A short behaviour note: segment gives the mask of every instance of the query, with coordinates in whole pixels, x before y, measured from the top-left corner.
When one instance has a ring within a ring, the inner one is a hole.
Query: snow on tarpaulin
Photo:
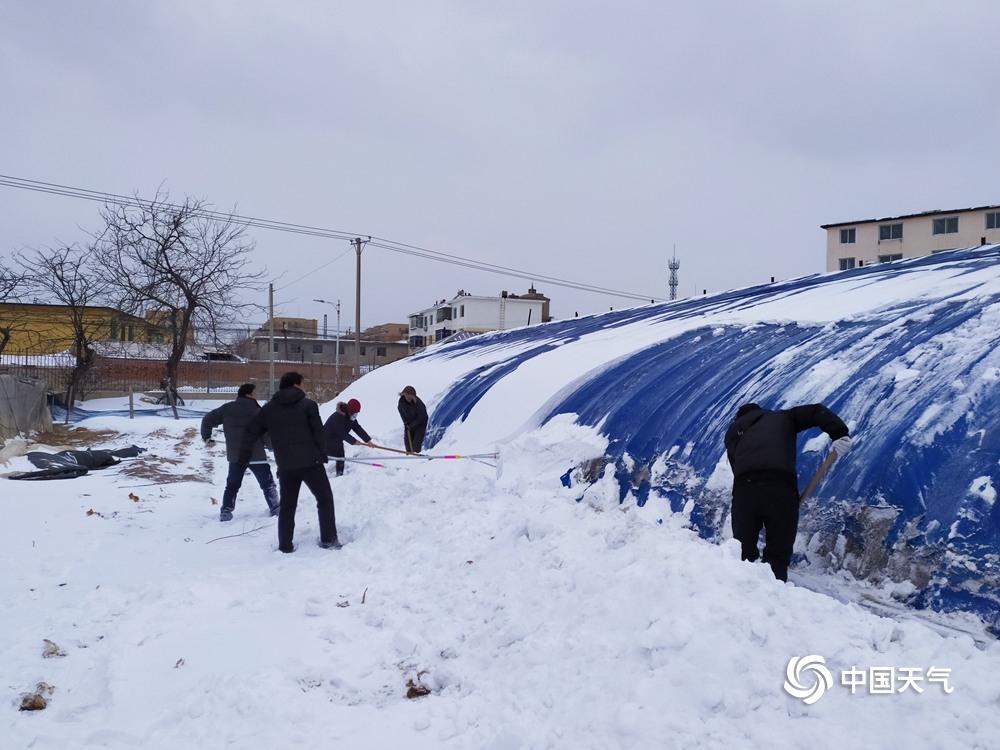
[[[995,504],[1000,467],[1000,246],[987,246],[608,313],[486,335],[429,350],[368,375],[344,395],[383,400],[386,390],[414,384],[432,411],[427,444],[484,449],[542,425],[559,414],[576,414],[578,423],[595,428],[610,441],[604,462],[613,464],[622,499],[664,504],[688,517],[702,537],[715,540],[727,537],[730,474],[721,438],[738,405],[752,400],[772,409],[823,401],[850,425],[856,445],[803,508],[797,554],[815,564],[845,568],[862,577],[907,579],[915,583],[914,606],[975,611],[1000,626],[1000,508]],[[800,485],[817,469],[829,444],[824,435],[812,432],[801,435]],[[564,477],[569,484],[595,481],[594,472],[574,471]]]

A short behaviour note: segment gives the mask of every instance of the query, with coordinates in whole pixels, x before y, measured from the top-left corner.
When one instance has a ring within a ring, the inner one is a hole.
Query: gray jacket
[[[232,463],[239,461],[240,448],[245,429],[261,408],[257,401],[248,397],[237,397],[237,398],[213,410],[205,415],[201,423],[201,437],[206,440],[210,439],[213,428],[222,425],[225,437],[227,456],[228,461]],[[254,463],[267,461],[263,440],[257,440],[253,446],[250,462]]]

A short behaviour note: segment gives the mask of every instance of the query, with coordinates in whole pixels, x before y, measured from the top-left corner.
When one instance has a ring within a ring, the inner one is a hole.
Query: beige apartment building
[[[1000,243],[1000,206],[993,205],[945,211],[939,210],[899,216],[822,225],[827,232],[827,271],[845,270],[877,263],[929,255],[941,251],[987,244]]]

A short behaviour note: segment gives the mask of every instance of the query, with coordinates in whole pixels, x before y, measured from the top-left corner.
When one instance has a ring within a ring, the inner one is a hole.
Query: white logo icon
[[[791,696],[802,700],[805,704],[810,705],[817,702],[833,684],[833,678],[831,673],[825,665],[825,659],[818,655],[809,655],[801,657],[793,657],[789,660],[786,670],[786,678],[783,689]],[[808,681],[812,675],[810,684],[804,684],[803,677]]]

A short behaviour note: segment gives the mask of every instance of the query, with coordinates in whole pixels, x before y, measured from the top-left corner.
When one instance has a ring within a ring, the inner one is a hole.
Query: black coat
[[[736,480],[754,475],[779,477],[786,476],[797,482],[796,459],[796,434],[811,428],[820,428],[835,440],[848,434],[849,430],[840,418],[822,404],[811,404],[778,411],[753,408],[737,416],[726,432],[725,442],[728,458]]]
[[[405,427],[413,433],[418,433],[423,434],[426,429],[428,421],[428,416],[426,408],[420,397],[416,397],[413,403],[408,402],[404,397],[400,396],[398,404],[398,410]]]
[[[256,400],[248,397],[237,397],[237,398],[211,411],[204,416],[201,423],[201,435],[204,440],[210,439],[213,428],[223,425],[228,462],[238,462],[244,431],[261,408]],[[267,460],[264,443],[259,440],[254,443],[250,458],[250,462],[263,462]]]
[[[260,410],[246,428],[240,450],[240,460],[249,460],[254,442],[265,434],[269,435],[279,471],[307,468],[327,461],[324,442],[323,428],[317,404],[306,397],[304,392],[295,386],[279,390]]]
[[[338,408],[328,419],[324,426],[325,441],[327,455],[342,457],[344,453],[343,442],[353,445],[359,443],[349,432],[355,432],[363,442],[371,442],[371,437],[358,422],[350,418],[345,412]]]

